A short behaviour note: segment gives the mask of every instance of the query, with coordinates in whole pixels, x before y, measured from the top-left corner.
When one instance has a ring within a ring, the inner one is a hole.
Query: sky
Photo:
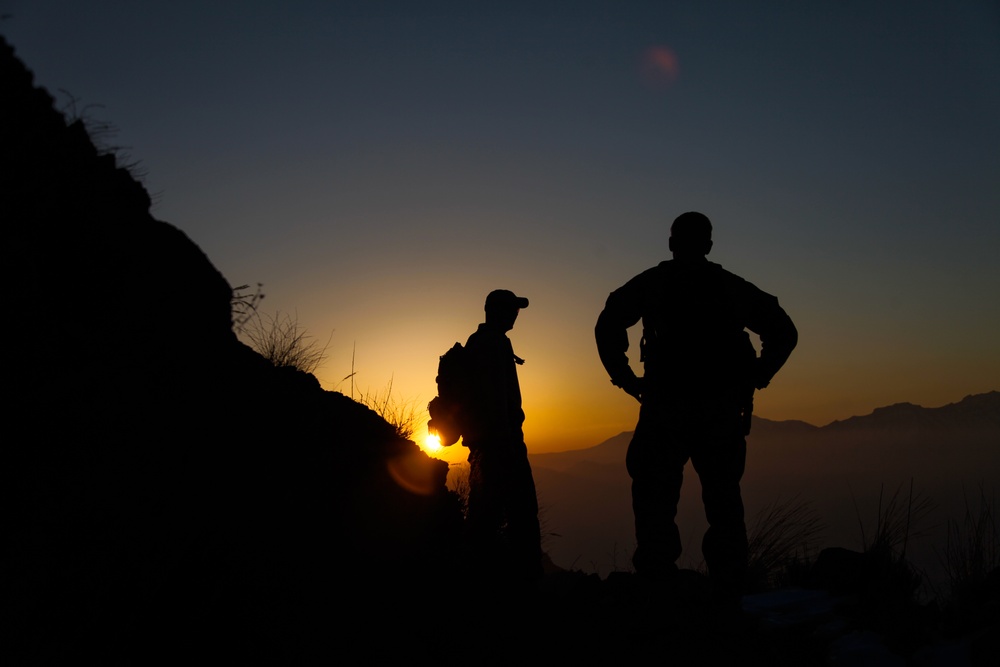
[[[361,2],[255,2],[0,0],[0,31],[67,115],[114,127],[99,140],[133,163],[154,200],[153,215],[184,230],[234,286],[262,284],[261,313],[291,315],[328,354],[316,375],[324,387],[358,397],[381,398],[414,415],[422,433],[440,354],[476,330],[487,292],[503,287],[531,300],[509,335],[519,356],[529,452],[588,448],[635,426],[639,404],[611,385],[597,355],[592,329],[610,291],[666,258],[670,222],[683,211],[700,210],[714,221],[713,260],[777,297],[799,329],[799,345],[773,383],[756,397],[756,414],[773,420],[798,419],[820,426],[902,401],[934,408],[1000,387],[1000,8],[996,1],[638,2]],[[464,458],[465,450],[454,446],[442,459]]]

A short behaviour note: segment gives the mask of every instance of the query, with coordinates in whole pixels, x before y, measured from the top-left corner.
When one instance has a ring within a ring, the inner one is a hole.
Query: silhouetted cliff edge
[[[387,592],[410,601],[431,594],[451,561],[461,519],[457,498],[444,487],[448,465],[428,457],[372,411],[338,393],[323,391],[311,375],[274,367],[236,339],[231,327],[231,287],[200,249],[178,228],[150,216],[150,196],[131,173],[95,147],[83,122],[68,122],[6,43],[0,40],[0,136],[2,171],[0,214],[5,230],[3,281],[8,300],[7,352],[5,362],[7,431],[0,464],[4,492],[2,589],[5,656],[61,662],[84,655],[144,659],[168,651],[280,657],[293,654],[314,624],[334,628],[345,614],[368,616],[365,604],[377,605],[383,619],[401,615]]]

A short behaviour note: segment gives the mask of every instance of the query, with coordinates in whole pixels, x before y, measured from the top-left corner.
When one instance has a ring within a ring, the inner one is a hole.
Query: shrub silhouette
[[[883,553],[895,560],[905,559],[909,539],[919,537],[924,534],[924,523],[934,506],[930,499],[919,492],[915,494],[911,480],[905,506],[900,496],[903,487],[898,487],[889,498],[885,497],[885,487],[880,488],[877,517],[874,533],[869,537],[866,533],[857,506],[855,506],[861,531],[862,547],[865,552]]]
[[[949,521],[948,534],[945,551],[945,561],[953,594],[960,594],[963,589],[976,587],[982,585],[991,571],[1000,566],[1000,532],[996,520],[996,498],[988,498],[984,489],[980,487],[979,506],[971,506],[968,496],[965,500],[965,513],[961,526],[954,520]]]
[[[247,318],[243,321],[240,333],[245,337],[251,347],[277,368],[291,367],[309,374],[315,372],[327,358],[326,352],[329,343],[321,345],[298,324],[297,317],[277,312],[273,316],[267,315],[262,316],[255,308],[250,308]]]
[[[787,584],[798,569],[803,569],[825,526],[811,505],[795,496],[789,499],[778,499],[762,508],[748,528],[748,573],[747,582],[748,590],[754,591],[765,590]]]
[[[449,468],[447,483],[448,488],[457,495],[460,500],[463,518],[467,516],[468,508],[468,500],[470,488],[470,468],[468,463],[461,463],[459,464],[452,464]]]
[[[866,585],[865,595],[875,606],[907,604],[913,602],[923,578],[907,558],[907,550],[910,540],[924,535],[927,527],[925,523],[935,505],[920,492],[914,493],[912,479],[904,502],[901,485],[886,499],[884,485],[880,490],[874,533],[868,534],[857,507],[863,554],[868,564],[870,576],[860,583]]]
[[[391,378],[383,392],[366,392],[361,394],[358,401],[372,410],[394,427],[397,435],[403,439],[412,440],[415,433],[419,415],[416,400],[406,401],[396,398],[392,391],[393,381]]]
[[[233,330],[238,334],[242,333],[247,323],[256,313],[260,302],[265,296],[261,289],[263,284],[257,283],[255,292],[251,293],[245,292],[250,288],[249,284],[241,285],[232,289],[231,305],[232,315]]]

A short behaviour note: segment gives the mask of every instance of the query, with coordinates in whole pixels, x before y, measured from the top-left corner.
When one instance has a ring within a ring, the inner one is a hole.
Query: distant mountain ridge
[[[753,415],[751,433],[752,437],[761,433],[786,435],[828,432],[842,432],[853,429],[871,429],[954,428],[959,429],[980,428],[1000,428],[1000,391],[992,391],[981,394],[968,395],[959,401],[935,408],[928,408],[907,402],[876,408],[868,415],[850,417],[843,420],[836,420],[825,426],[817,426],[801,420],[773,420]],[[530,459],[544,465],[558,465],[557,461],[570,453],[579,456],[581,452],[589,452],[588,460],[603,461],[609,458],[609,452],[627,445],[634,431],[625,431],[592,447],[562,452],[532,454]]]
[[[834,421],[824,426],[818,426],[799,420],[772,420],[756,416],[753,417],[751,433],[755,435],[761,432],[792,434],[796,433],[839,432],[852,429],[878,428],[882,429],[939,428],[1000,428],[1000,391],[993,391],[981,394],[968,395],[959,401],[935,408],[927,408],[907,402],[898,403],[874,409],[872,413]],[[633,432],[627,430],[587,450],[620,446],[623,438],[626,446]],[[562,453],[532,455],[539,460],[550,460]]]
[[[889,494],[912,481],[917,493],[923,493],[938,505],[941,525],[962,509],[965,493],[1000,487],[1000,392],[992,391],[936,408],[926,408],[909,403],[896,404],[820,427],[800,421],[776,421],[755,417],[748,440],[748,461],[743,486],[748,518],[776,499],[798,497],[812,504],[830,526],[831,541],[854,540],[858,531],[857,505],[877,504],[879,493]],[[532,454],[530,458],[548,530],[560,537],[552,537],[548,546],[554,561],[561,565],[593,566],[603,574],[614,566],[627,565],[633,538],[629,479],[623,463],[632,432],[627,430],[591,448],[556,453]],[[689,553],[696,550],[705,525],[700,502],[700,486],[689,466],[682,494],[679,520]]]
[[[923,428],[947,428],[985,426],[1000,427],[1000,391],[993,391],[981,394],[968,395],[960,401],[936,408],[926,408],[908,402],[877,408],[870,415],[853,417],[840,421],[835,421],[822,428],[834,430],[851,427],[882,428],[908,428],[916,426]]]

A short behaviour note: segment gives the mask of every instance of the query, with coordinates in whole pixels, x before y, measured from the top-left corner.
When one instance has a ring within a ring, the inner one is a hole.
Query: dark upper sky
[[[715,222],[713,259],[779,297],[800,328],[801,342],[784,372],[757,400],[762,416],[824,423],[902,400],[935,406],[996,388],[1000,372],[1000,260],[1000,6],[995,2],[429,2],[96,2],[0,0],[0,30],[67,112],[117,127],[102,140],[138,160],[158,216],[188,232],[233,284],[264,282],[265,310],[294,313],[323,342],[332,334],[329,361],[318,374],[325,386],[351,393],[343,377],[356,370],[354,392],[392,390],[421,408],[432,395],[437,356],[481,322],[483,296],[504,286],[532,299],[511,336],[521,357],[529,447],[589,446],[634,425],[635,404],[608,384],[593,344],[593,324],[609,291],[666,257],[669,221],[685,210],[701,210]]]

